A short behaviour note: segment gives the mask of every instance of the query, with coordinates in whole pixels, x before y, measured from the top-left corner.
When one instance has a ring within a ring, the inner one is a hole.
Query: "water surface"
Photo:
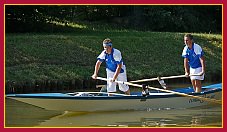
[[[137,111],[116,111],[94,112],[70,112],[66,111],[64,112],[54,111],[50,111],[27,104],[10,99],[6,99],[5,111],[5,126],[8,127],[222,127],[222,105],[210,105],[206,106],[187,109],[149,109]]]

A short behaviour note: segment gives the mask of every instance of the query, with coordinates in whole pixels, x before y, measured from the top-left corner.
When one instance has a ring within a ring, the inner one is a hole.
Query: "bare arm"
[[[98,60],[97,61],[95,67],[94,74],[92,76],[93,79],[96,79],[97,78],[99,69],[102,62]]]
[[[200,59],[200,60],[202,67],[202,73],[200,74],[204,74],[205,72],[205,57],[203,55]]]
[[[117,78],[119,74],[122,67],[122,63],[120,64],[119,65],[118,63],[117,68],[113,77],[113,80],[111,81],[115,81]]]
[[[184,58],[184,63],[185,75],[189,75],[189,69],[188,58]]]

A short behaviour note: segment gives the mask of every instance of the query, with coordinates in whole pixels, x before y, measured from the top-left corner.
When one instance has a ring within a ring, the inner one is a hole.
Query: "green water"
[[[222,127],[223,120],[222,117],[222,105],[216,104],[211,104],[206,106],[187,109],[166,109],[158,110],[160,109],[153,110],[149,109],[138,111],[116,111],[94,112],[72,112],[54,111],[50,111],[43,109],[27,104],[6,98],[5,103],[5,127]],[[183,85],[179,85],[179,83],[177,87],[186,87],[191,86],[187,84]],[[171,87],[175,87],[173,84]],[[137,89],[133,89],[133,91]]]

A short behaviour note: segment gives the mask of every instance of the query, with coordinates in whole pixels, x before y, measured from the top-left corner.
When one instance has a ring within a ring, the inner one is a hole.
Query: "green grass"
[[[5,64],[6,68],[6,80],[22,81],[25,80],[36,80],[57,79],[61,80],[78,79],[88,79],[93,73],[94,67],[97,57],[103,49],[102,44],[103,39],[107,37],[113,40],[113,47],[119,49],[122,53],[125,64],[126,63],[128,79],[133,80],[160,76],[164,76],[184,74],[183,61],[181,54],[184,46],[183,41],[184,33],[152,32],[144,32],[123,30],[115,31],[81,31],[83,30],[74,33],[52,34],[11,34],[7,33],[6,36],[5,46],[6,50]],[[205,51],[206,63],[206,76],[209,80],[214,76],[221,76],[222,72],[222,36],[218,34],[206,34],[196,33],[194,36],[196,43],[200,44]],[[105,77],[105,64],[102,64],[100,76]]]

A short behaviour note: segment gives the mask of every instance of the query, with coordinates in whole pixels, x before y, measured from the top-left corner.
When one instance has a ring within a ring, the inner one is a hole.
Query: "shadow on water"
[[[93,112],[64,112],[49,111],[23,103],[14,100],[6,99],[6,117],[5,126],[8,127],[222,127],[222,109],[220,105],[210,105],[202,107],[198,107],[189,109],[161,109],[163,110],[155,109],[156,110],[149,109],[137,111],[115,111]]]
[[[5,102],[6,103],[5,108],[5,127],[31,127],[37,125],[54,116],[61,114],[60,112],[52,111],[48,111],[44,109],[30,105],[25,103],[10,99],[6,99]]]

